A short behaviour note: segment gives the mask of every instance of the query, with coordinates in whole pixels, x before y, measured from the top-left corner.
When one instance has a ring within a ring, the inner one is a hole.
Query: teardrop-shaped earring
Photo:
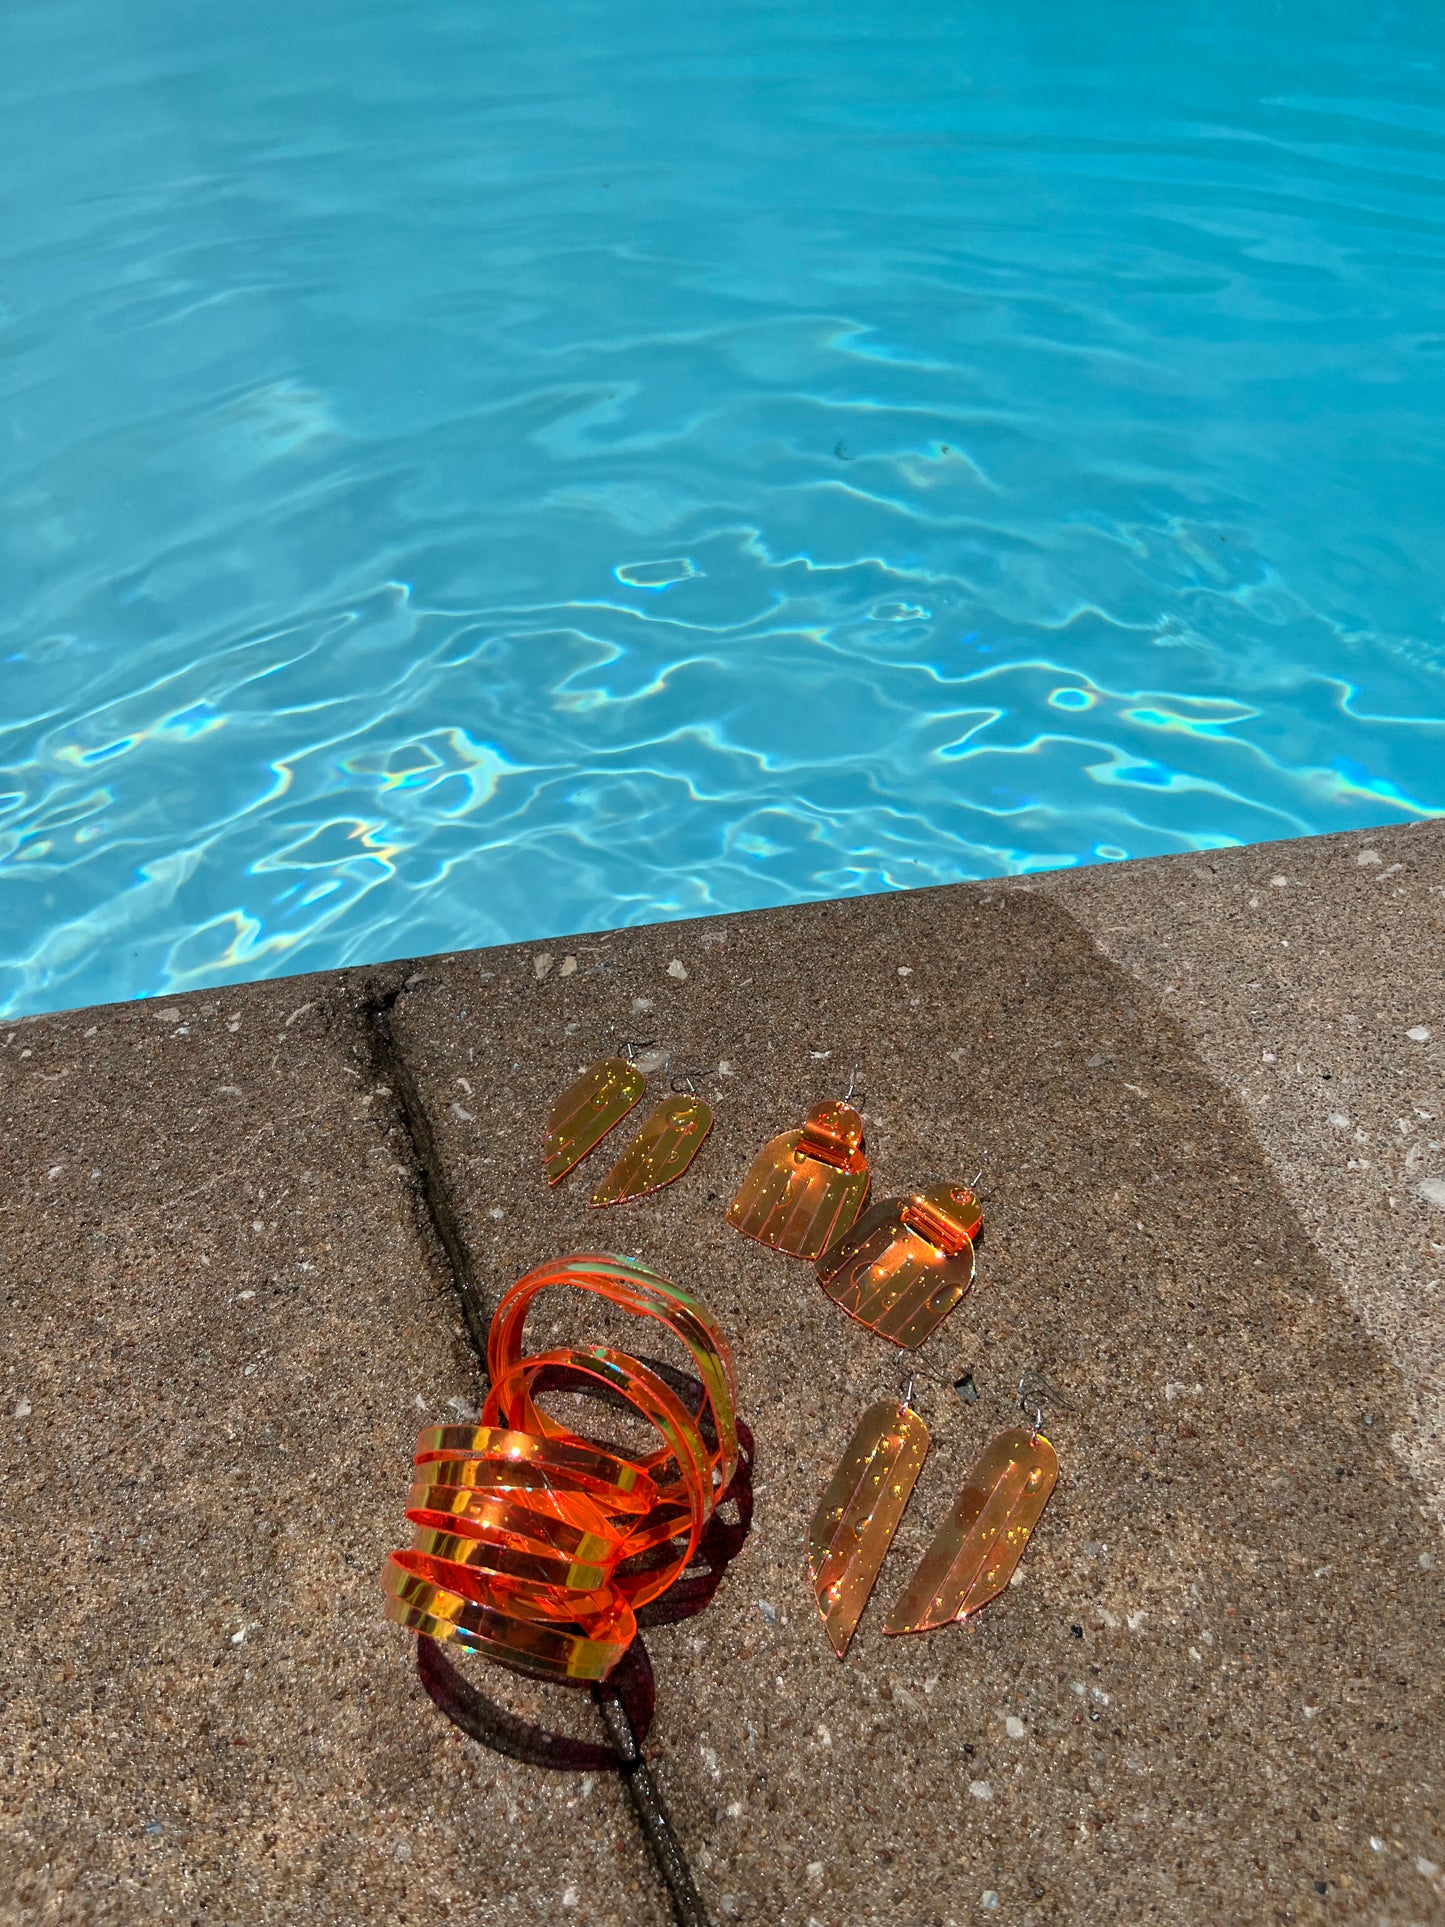
[[[608,1057],[587,1067],[554,1101],[548,1112],[543,1141],[543,1158],[548,1184],[556,1185],[637,1104],[645,1089],[645,1077],[630,1060]]]
[[[592,1196],[591,1205],[599,1207],[625,1202],[657,1190],[681,1177],[699,1151],[713,1123],[713,1110],[686,1078],[689,1090],[680,1093],[674,1085],[672,1094],[658,1104]]]
[[[911,1407],[911,1383],[903,1401],[883,1400],[868,1408],[820,1500],[809,1531],[808,1567],[825,1629],[837,1656],[844,1656],[874,1585],[929,1448],[929,1433],[920,1415]]]

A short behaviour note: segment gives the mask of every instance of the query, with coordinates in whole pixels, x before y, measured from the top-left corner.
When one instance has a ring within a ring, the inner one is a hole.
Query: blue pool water
[[[9,0],[0,31],[0,751],[0,1011],[20,1012],[503,939],[1408,819],[1445,809],[1445,30],[1440,7],[1313,0],[1030,0],[731,0],[723,7],[641,1],[257,0],[238,10],[154,0]]]

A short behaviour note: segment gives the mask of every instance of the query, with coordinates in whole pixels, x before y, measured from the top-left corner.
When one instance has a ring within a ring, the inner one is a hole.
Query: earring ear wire
[[[1042,1416],[1041,1408],[1035,1403],[1034,1414],[1034,1422],[1030,1438],[1030,1444],[1036,1443],[1040,1435]],[[1021,1375],[1019,1382],[1018,1391],[1018,1401],[1021,1411],[1027,1416],[1028,1406],[1031,1401],[1027,1400],[1024,1395],[1026,1377]]]

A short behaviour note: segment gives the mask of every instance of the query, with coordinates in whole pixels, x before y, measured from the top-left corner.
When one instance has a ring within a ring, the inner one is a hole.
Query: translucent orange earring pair
[[[555,1101],[548,1112],[543,1142],[543,1160],[549,1186],[558,1183],[637,1105],[646,1088],[645,1076],[630,1059],[609,1057],[586,1068]],[[713,1124],[713,1109],[694,1091],[674,1091],[656,1106],[628,1147],[594,1192],[589,1203],[598,1207],[621,1203],[659,1189],[680,1177],[695,1157]]]
[[[883,1624],[887,1635],[927,1631],[972,1616],[1007,1587],[1058,1478],[1055,1448],[1039,1429],[1040,1413],[1032,1426],[1015,1427],[997,1436],[974,1463],[920,1565]],[[930,1446],[928,1428],[911,1403],[911,1385],[904,1401],[882,1400],[868,1409],[820,1501],[808,1535],[808,1569],[825,1629],[837,1656],[844,1656],[874,1587]]]
[[[906,1197],[889,1198],[864,1211],[872,1178],[863,1148],[864,1119],[847,1099],[822,1101],[810,1110],[801,1128],[773,1138],[758,1155],[727,1213],[732,1227],[777,1251],[813,1260],[826,1295],[860,1323],[907,1350],[920,1347],[969,1290],[975,1271],[974,1243],[982,1226],[982,1212],[971,1185],[949,1182]]]

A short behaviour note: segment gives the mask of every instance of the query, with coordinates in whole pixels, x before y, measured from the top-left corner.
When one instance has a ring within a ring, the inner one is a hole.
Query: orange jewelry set
[[[434,1640],[452,1640],[526,1674],[577,1682],[606,1679],[636,1635],[636,1609],[660,1597],[689,1566],[714,1510],[727,1498],[739,1460],[732,1354],[718,1325],[699,1299],[638,1262],[600,1254],[557,1259],[525,1275],[503,1298],[492,1323],[487,1356],[491,1388],[478,1425],[431,1426],[420,1434],[406,1516],[417,1529],[411,1548],[389,1554],[383,1577],[386,1617]],[[982,1211],[970,1185],[948,1184],[865,1208],[870,1183],[860,1111],[838,1100],[815,1104],[800,1128],[773,1138],[759,1154],[726,1214],[735,1229],[776,1251],[813,1261],[825,1293],[859,1323],[907,1350],[921,1346],[970,1288]],[[1035,1425],[1001,1433],[977,1459],[918,1569],[884,1622],[888,1635],[924,1631],[973,1615],[1007,1585],[1058,1477],[1055,1450]],[[848,1648],[929,1449],[927,1427],[908,1399],[870,1406],[821,1499],[808,1534],[807,1564],[825,1630],[839,1657]],[[601,1343],[525,1353],[522,1332],[532,1301],[550,1286],[578,1290],[664,1327],[684,1346],[696,1373],[691,1405],[649,1364]],[[655,1108],[590,1199],[599,1208],[641,1196],[681,1177],[712,1127],[712,1109],[696,1094],[674,1092]],[[633,1064],[613,1057],[590,1067],[551,1106],[542,1147],[546,1178],[555,1185],[640,1101],[646,1081]],[[580,1391],[629,1407],[657,1434],[657,1449],[634,1459],[566,1429],[539,1406],[545,1389]]]

